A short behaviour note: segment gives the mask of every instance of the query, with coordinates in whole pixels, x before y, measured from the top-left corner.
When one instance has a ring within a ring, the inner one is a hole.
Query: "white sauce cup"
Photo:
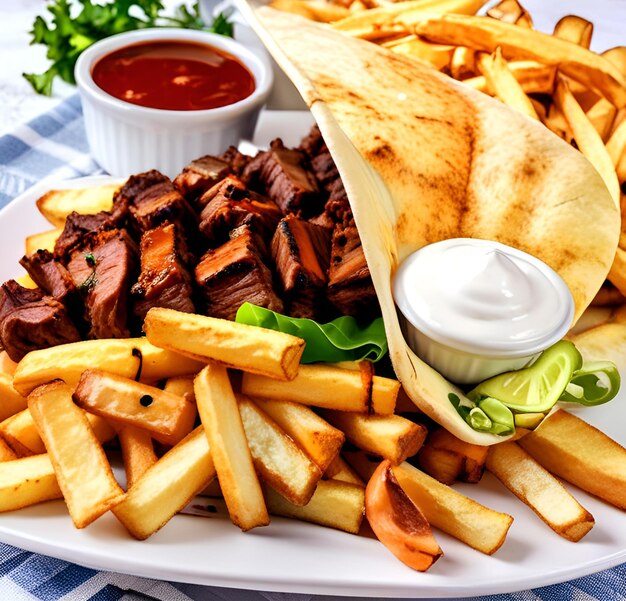
[[[253,52],[231,38],[201,31],[166,28],[155,28],[122,33],[97,42],[84,51],[77,61],[75,75],[82,103],[87,137],[93,158],[110,174],[119,177],[154,169],[174,178],[190,161],[207,154],[219,154],[242,139],[250,139],[254,132],[259,114],[269,95],[273,82],[273,75],[267,55],[257,50]],[[96,62],[107,54],[133,44],[157,41],[176,41],[208,45],[230,54],[240,60],[254,76],[255,91],[246,98],[228,106],[203,110],[178,111],[149,108],[119,100],[98,87],[94,82],[91,73]]]

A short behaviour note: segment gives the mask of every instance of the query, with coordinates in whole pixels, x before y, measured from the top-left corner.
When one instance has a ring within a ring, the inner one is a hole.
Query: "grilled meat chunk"
[[[19,262],[26,270],[34,282],[49,295],[70,308],[74,307],[77,301],[77,290],[73,280],[67,270],[59,261],[55,260],[53,255],[49,251],[40,249],[31,255],[22,257]]]
[[[303,152],[311,159],[323,152],[328,150],[322,136],[318,125],[314,124],[311,128],[308,133],[301,141],[298,150]]]
[[[70,213],[66,219],[64,229],[55,244],[54,251],[54,257],[63,261],[67,259],[76,245],[80,244],[83,237],[92,232],[100,230],[112,229],[117,227],[118,218],[110,212],[103,211],[95,214],[80,214],[76,212]]]
[[[49,347],[80,340],[80,335],[76,327],[70,318],[64,305],[49,296],[45,296],[40,289],[26,289],[12,279],[0,287],[0,347],[5,349],[10,358],[14,361],[19,361],[30,351]]]
[[[192,291],[191,277],[182,259],[185,253],[180,250],[182,242],[177,235],[175,224],[164,224],[143,234],[140,247],[141,259],[141,272],[137,283],[130,289],[134,302],[134,313],[142,322],[151,307],[163,307],[185,312],[194,312],[195,308],[192,299]]]
[[[88,338],[119,338],[128,337],[131,333],[128,321],[128,300],[130,285],[136,276],[137,250],[133,241],[125,230],[110,230],[89,235],[83,239],[82,245],[74,250],[68,264],[68,269],[75,283],[85,298],[86,320],[90,325]]]
[[[193,204],[197,201],[203,193],[225,178],[231,171],[231,167],[228,161],[216,156],[207,155],[193,161],[183,169],[183,171],[174,179],[173,184],[185,198]]]
[[[331,258],[328,277],[327,297],[340,313],[370,319],[379,314],[380,310],[368,267],[356,227],[353,223],[347,226],[337,224],[333,232],[331,247]]]
[[[280,209],[274,202],[254,192],[248,190],[240,180],[233,176],[229,176],[204,194],[200,202],[205,205],[200,217],[200,231],[207,239],[210,247],[216,247],[228,240],[230,231],[242,225],[248,225],[250,229],[267,239],[271,236],[282,216]]]
[[[156,170],[132,176],[127,181],[114,196],[114,210],[127,206],[131,224],[135,232],[139,235],[166,222],[176,223],[180,225],[183,231],[195,231],[197,219],[195,213],[190,205],[175,187],[170,179]]]
[[[271,143],[270,150],[260,153],[247,164],[241,179],[252,188],[257,190],[274,200],[283,212],[301,212],[305,217],[318,214],[322,209],[323,197],[320,193],[314,174],[307,168],[305,155],[298,150],[285,148],[281,139],[276,139]]]
[[[237,235],[215,250],[209,250],[202,258],[195,270],[195,277],[206,304],[207,315],[233,320],[238,309],[245,301],[279,312],[283,309],[282,301],[274,292],[272,282],[272,274],[264,262],[256,242],[256,236],[245,226],[236,231]]]
[[[315,318],[318,314],[318,309],[323,308],[321,303],[329,262],[329,230],[305,221],[294,215],[289,215],[279,223],[271,243],[271,251],[289,310],[289,314],[295,317]]]

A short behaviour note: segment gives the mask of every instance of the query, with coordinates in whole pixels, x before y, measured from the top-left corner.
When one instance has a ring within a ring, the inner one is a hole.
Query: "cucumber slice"
[[[474,401],[487,397],[495,398],[514,411],[525,413],[536,413],[548,411],[559,399],[571,379],[574,372],[582,366],[582,356],[570,341],[561,340],[544,351],[532,366],[516,371],[508,372],[494,377],[481,383],[468,393],[467,397]]]

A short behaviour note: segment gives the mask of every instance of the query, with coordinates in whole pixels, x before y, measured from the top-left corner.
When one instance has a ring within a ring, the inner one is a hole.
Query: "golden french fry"
[[[432,447],[426,444],[418,452],[419,467],[426,473],[442,483],[450,485],[459,480],[464,468],[464,457],[458,453],[449,449]]]
[[[118,434],[126,476],[127,488],[131,488],[143,475],[149,468],[157,462],[158,458],[155,452],[150,432],[134,426],[124,425],[118,428]]]
[[[274,0],[268,5],[276,9],[300,15],[315,21],[327,23],[342,19],[350,15],[350,10],[343,6],[326,2],[318,2],[314,0]]]
[[[320,480],[309,503],[303,506],[298,506],[291,503],[270,487],[265,487],[265,499],[270,512],[275,515],[298,519],[342,530],[354,534],[358,534],[364,515],[364,486],[333,480]]]
[[[454,46],[447,46],[426,42],[413,35],[408,36],[383,43],[381,45],[397,53],[407,55],[414,59],[418,60],[435,68],[441,70],[448,66],[455,50]]]
[[[47,453],[3,462],[0,463],[0,512],[11,511],[50,500],[59,499],[63,496],[59,487],[51,461]]]
[[[626,251],[619,246],[617,246],[616,253],[608,277],[610,281],[621,293],[626,295]]]
[[[317,364],[314,365],[301,365],[295,378],[289,381],[281,381],[265,376],[249,373],[244,373],[242,381],[242,392],[250,397],[277,400],[288,400],[318,407],[348,411],[371,411],[378,414],[393,414],[400,385],[396,380],[373,375],[371,387],[365,386],[359,371],[339,368],[331,365]]]
[[[176,395],[184,397],[191,402],[195,402],[194,379],[192,376],[179,376],[170,378],[165,382],[164,389],[165,391]]]
[[[18,458],[18,457],[11,447],[7,443],[4,439],[0,438],[0,462],[10,461]]]
[[[620,189],[615,170],[605,146],[600,136],[578,103],[569,89],[567,83],[563,78],[559,77],[556,84],[555,102],[565,117],[572,130],[575,140],[579,149],[593,165],[603,179],[605,184],[617,206],[620,204]]]
[[[533,510],[551,529],[564,538],[576,542],[588,533],[595,523],[592,515],[564,488],[562,484],[547,471],[515,442],[504,442],[490,447],[487,462],[487,469],[492,473],[516,496]]]
[[[364,486],[364,482],[351,466],[338,455],[331,463],[325,471],[324,476],[326,479],[337,480],[353,484]]]
[[[83,214],[93,214],[103,211],[109,211],[112,207],[114,193],[120,188],[119,184],[107,184],[78,189],[52,190],[46,193],[36,201],[37,207],[43,216],[53,225],[58,228],[63,228],[67,215],[74,211]]]
[[[27,236],[25,240],[25,255],[29,256],[30,255],[41,249],[53,252],[55,244],[62,231],[63,230],[57,228],[55,229]]]
[[[492,510],[463,495],[452,488],[438,481],[405,462],[393,468],[395,476],[405,492],[424,514],[428,522],[433,526],[454,537],[475,549],[489,555],[493,554],[503,543],[513,520],[512,516]]]
[[[533,27],[533,22],[531,17],[527,10],[516,0],[502,0],[497,4],[495,5],[486,12],[488,16],[501,21],[532,29]]]
[[[266,399],[255,399],[255,403],[279,425],[305,452],[324,473],[330,464],[337,456],[345,439],[344,434],[329,424],[308,407],[299,403]]]
[[[518,444],[541,464],[547,470],[586,491],[622,509],[626,509],[626,449],[597,429],[575,416],[563,410],[558,410],[546,417],[538,427],[519,440]]]
[[[174,352],[154,346],[146,338],[130,338],[128,339],[112,339],[90,340],[67,344],[30,352],[19,363],[14,374],[13,385],[19,393],[26,395],[36,387],[56,379],[61,379],[71,386],[75,386],[86,369],[95,368],[133,379],[139,375],[141,381],[150,383],[171,377],[198,373],[204,364]]]
[[[609,137],[615,117],[617,113],[617,109],[607,100],[603,98],[599,98],[586,112],[586,116],[598,133],[603,141],[607,141]],[[607,147],[607,151],[611,154]]]
[[[347,439],[361,449],[388,459],[394,464],[398,464],[416,453],[424,442],[427,432],[426,427],[396,415],[390,415],[380,416],[341,411],[326,411],[322,414],[330,423],[345,433]]]
[[[519,84],[525,94],[552,94],[554,87],[555,75],[556,71],[555,67],[548,65],[543,65],[535,61],[512,61],[508,63],[508,68]],[[477,76],[466,79],[463,79],[463,83],[484,93],[490,93],[491,91],[484,76]],[[536,113],[538,107],[533,103]],[[541,109],[545,112],[545,108]]]
[[[202,361],[215,361],[227,366],[286,380],[293,379],[297,373],[300,359],[304,349],[304,341],[294,336],[280,332],[220,319],[185,313],[163,308],[152,308],[147,314],[144,324],[144,330],[149,341],[157,346],[175,351]]]
[[[72,401],[72,389],[59,380],[39,387],[28,396],[29,408],[48,452],[59,486],[62,491],[72,520],[77,528],[83,528],[99,517],[123,499],[125,493],[116,482],[108,461],[100,443],[95,436],[86,416]]]
[[[34,289],[38,287],[36,283],[32,279],[29,274],[23,274],[14,279],[16,282],[25,288]]]
[[[46,452],[45,446],[40,436],[29,409],[26,409],[3,421],[0,425],[0,435],[19,457],[24,457],[39,454]],[[103,444],[113,439],[117,434],[104,418],[92,414],[86,413],[88,419],[96,437]]]
[[[593,32],[593,23],[575,15],[568,15],[561,18],[554,27],[553,35],[559,38],[589,49]]]
[[[624,77],[626,77],[626,46],[619,46],[607,50],[602,53],[602,57],[603,56],[616,67],[617,67]]]
[[[199,426],[149,468],[129,489],[123,501],[114,508],[113,512],[133,536],[140,540],[147,538],[162,527],[178,512],[182,509],[215,478],[216,474],[207,439],[203,427]]]
[[[626,315],[622,312],[617,312],[614,317],[615,323],[601,324],[575,335],[570,338],[581,353],[586,362],[606,360],[613,361],[622,373],[626,373]]]
[[[614,166],[617,167],[620,159],[626,150],[626,118],[613,130],[606,144],[607,151]]]
[[[10,359],[6,351],[2,350],[4,351],[0,351],[0,373],[8,375],[12,377],[15,372],[16,366],[17,368],[17,363]]]
[[[481,480],[483,474],[487,457],[488,447],[472,444],[461,440],[443,428],[438,428],[430,433],[419,454],[420,464],[425,471],[442,482],[451,483],[456,480],[475,483]],[[449,473],[453,476],[452,480],[440,478],[437,474],[438,470],[437,461],[439,457],[445,465],[458,465],[458,471]]]
[[[477,53],[476,63],[479,70],[485,78],[489,87],[502,102],[531,118],[539,120],[539,118],[530,100],[514,76],[508,68],[508,63],[502,56],[500,48],[497,48],[493,54]]]
[[[626,79],[611,62],[587,49],[544,33],[495,20],[481,17],[452,14],[444,14],[439,16],[425,15],[414,24],[414,33],[436,43],[468,46],[477,50],[491,53],[500,45],[504,58],[536,60],[545,64],[557,65],[562,73],[583,84],[605,97],[619,108],[626,105]]]
[[[223,366],[209,363],[195,378],[194,385],[199,414],[207,436],[222,492],[232,521],[244,531],[268,524],[269,519],[262,492],[255,470],[235,396],[226,370]]]
[[[192,429],[196,414],[196,405],[182,397],[130,379],[114,375],[101,370],[90,369],[84,371],[74,393],[74,400],[78,406],[90,412],[115,421],[145,429],[165,437],[174,444],[186,436]]]
[[[317,484],[322,475],[321,471],[276,423],[248,398],[242,395],[237,395],[237,400],[246,437],[256,470],[261,478],[290,502],[302,506],[309,502]]]
[[[463,80],[472,77],[476,74],[477,70],[475,59],[476,59],[476,54],[474,50],[463,45],[459,45],[455,49],[452,56],[449,67],[451,76],[458,80]]]
[[[13,385],[13,376],[9,373],[0,370],[0,422],[11,416],[25,409],[27,405],[27,399],[17,392]]]

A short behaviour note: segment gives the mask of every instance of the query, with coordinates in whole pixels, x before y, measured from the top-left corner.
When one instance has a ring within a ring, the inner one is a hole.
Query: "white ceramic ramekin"
[[[155,168],[172,178],[190,161],[207,154],[219,154],[242,139],[251,138],[260,112],[270,93],[273,81],[273,75],[267,56],[250,50],[228,37],[201,31],[164,28],[155,28],[122,33],[97,42],[82,53],[76,64],[75,75],[82,102],[87,136],[93,158],[109,173],[121,177]],[[206,110],[178,111],[148,108],[125,102],[110,95],[96,85],[91,76],[92,68],[101,57],[128,45],[159,40],[189,42],[206,44],[235,56],[249,69],[255,80],[255,90],[250,96],[229,106]]]
[[[520,369],[531,363],[541,352],[562,338],[570,328],[574,313],[574,302],[568,287],[559,275],[542,261],[517,249],[492,241],[460,238],[441,241],[422,248],[405,259],[396,272],[393,282],[393,295],[397,306],[400,323],[406,342],[417,355],[451,381],[460,384],[475,384],[503,372]],[[518,284],[511,281],[518,275]],[[471,259],[463,261],[471,252]],[[450,275],[456,273],[457,282]]]

